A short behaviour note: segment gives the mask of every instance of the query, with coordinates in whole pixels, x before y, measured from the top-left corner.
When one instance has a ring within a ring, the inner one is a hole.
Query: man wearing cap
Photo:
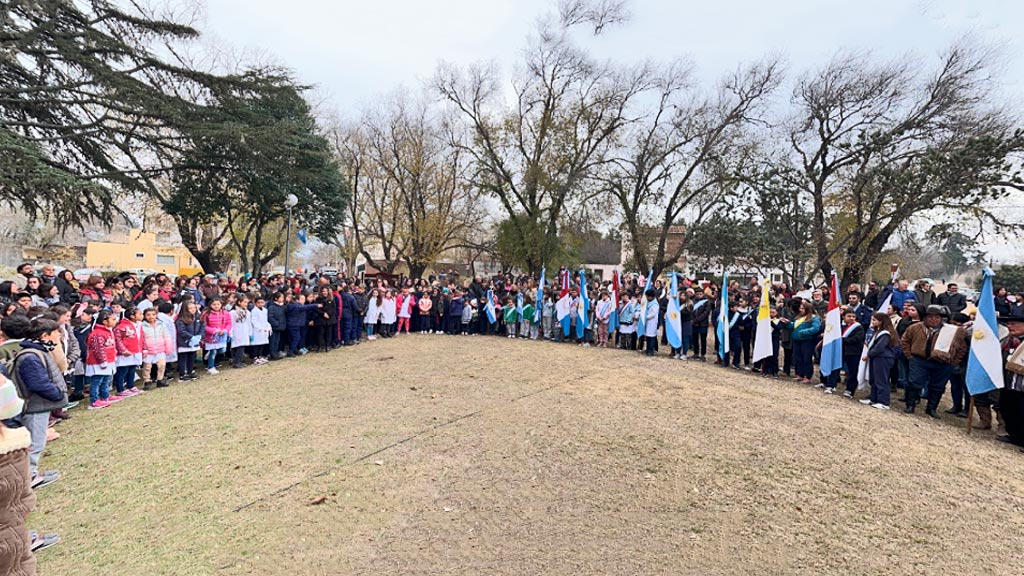
[[[942,306],[932,305],[926,308],[923,321],[912,324],[903,335],[902,342],[903,353],[909,360],[909,380],[906,392],[906,413],[913,413],[923,390],[927,392],[926,414],[933,418],[939,418],[936,409],[945,391],[946,383],[952,375],[953,367],[959,364],[967,352],[965,335],[960,328],[946,322],[950,317],[948,309]]]
[[[200,292],[202,293],[204,301],[208,301],[217,298],[222,294],[217,282],[217,277],[213,274],[208,274],[203,278],[203,282],[200,287]]]

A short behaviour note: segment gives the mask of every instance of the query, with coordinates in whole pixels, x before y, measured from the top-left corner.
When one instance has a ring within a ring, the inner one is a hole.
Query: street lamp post
[[[284,270],[285,277],[288,277],[289,268],[290,246],[292,215],[292,209],[298,204],[298,198],[293,194],[289,194],[285,200],[285,207],[286,205],[288,215],[287,220],[287,228]]]

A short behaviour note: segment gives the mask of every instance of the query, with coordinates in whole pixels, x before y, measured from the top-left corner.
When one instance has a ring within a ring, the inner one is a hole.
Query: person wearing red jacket
[[[110,385],[117,368],[116,364],[117,356],[116,340],[113,329],[117,323],[117,318],[110,310],[103,310],[98,313],[96,322],[86,341],[86,352],[85,373],[89,387],[89,410],[109,407]]]
[[[123,313],[123,317],[114,329],[115,343],[117,354],[117,370],[114,377],[114,383],[117,393],[110,397],[112,402],[141,393],[134,383],[136,375],[136,371],[142,362],[142,345],[141,328],[142,312],[133,307],[127,307]]]

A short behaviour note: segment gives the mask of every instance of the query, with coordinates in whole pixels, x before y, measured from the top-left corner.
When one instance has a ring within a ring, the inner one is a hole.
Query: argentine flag
[[[516,306],[517,314],[517,318],[520,323],[523,319],[523,311],[524,297],[522,292],[518,292],[517,295]]]
[[[720,292],[720,307],[716,329],[716,338],[719,357],[724,360],[726,354],[730,353],[729,336],[729,315],[728,287],[729,283],[727,271],[723,273],[723,280]]]
[[[494,324],[497,322],[497,318],[494,303],[493,290],[488,290],[486,296],[487,301],[485,305],[485,310],[490,324]]]
[[[545,269],[542,265],[542,269],[536,293],[535,308],[533,322],[537,323],[541,322],[542,314],[544,303],[543,293],[545,282]]]
[[[992,280],[994,273],[989,267],[984,272],[984,283],[979,299],[978,312],[974,323],[969,356],[965,379],[969,391],[972,396],[1003,388],[1004,384],[1003,373],[1002,352],[997,330],[997,320],[994,304]]]
[[[843,365],[843,358],[841,326],[841,309],[839,305],[840,294],[838,278],[834,270],[832,276],[832,285],[829,296],[828,310],[825,320],[825,329],[823,337],[820,365],[821,373],[825,376],[841,369]]]
[[[582,340],[585,335],[585,330],[588,326],[588,322],[590,307],[590,302],[588,294],[585,271],[581,269],[579,273],[580,275],[580,294],[577,307],[577,317],[576,328],[577,338]]]
[[[664,326],[665,336],[670,346],[675,349],[680,349],[682,345],[681,332],[681,317],[678,298],[677,274],[674,271],[671,275],[670,289]]]
[[[648,275],[641,294],[640,297],[640,302],[643,303],[643,309],[640,317],[638,320],[638,329],[637,334],[639,338],[645,335],[646,314],[646,309],[649,302],[644,297],[643,293],[648,289],[653,288],[652,280],[653,272],[653,268],[651,268]]]
[[[555,304],[557,320],[562,324],[563,337],[568,337],[570,333],[571,321],[570,315],[573,311],[571,309],[571,298],[569,294],[569,274],[568,270],[562,270],[560,274],[561,288],[559,300]]]
[[[758,310],[753,355],[753,361],[756,362],[773,355],[772,326],[770,315],[770,280],[766,279],[763,283],[761,302]]]

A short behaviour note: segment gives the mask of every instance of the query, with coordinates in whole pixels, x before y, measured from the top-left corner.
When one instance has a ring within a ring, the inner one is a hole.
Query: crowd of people
[[[0,460],[25,459],[24,491],[0,501],[24,516],[34,503],[32,492],[60,479],[60,472],[39,468],[46,443],[60,437],[54,426],[71,417],[70,410],[82,401],[89,410],[99,410],[149,391],[219,373],[219,367],[244,368],[406,334],[462,336],[490,335],[636,351],[682,361],[714,362],[724,369],[754,371],[766,378],[786,377],[834,395],[842,384],[842,396],[882,410],[890,409],[892,390],[903,390],[903,410],[912,414],[923,401],[926,415],[935,418],[949,382],[952,402],[946,412],[966,419],[972,402],[964,380],[976,307],[951,282],[937,295],[927,280],[910,287],[906,280],[850,286],[836,299],[842,302],[842,368],[825,375],[816,370],[829,304],[829,285],[794,290],[785,283],[731,282],[724,287],[677,276],[678,284],[633,274],[603,280],[564,270],[543,286],[532,275],[463,278],[453,273],[416,279],[366,280],[321,275],[240,277],[213,274],[186,276],[120,274],[92,276],[79,283],[68,270],[22,264],[13,279],[0,283],[0,420]],[[996,438],[1023,446],[1024,381],[1009,372],[1005,390],[974,397],[978,429],[997,429]],[[1003,328],[1004,357],[1012,352],[1024,335],[1024,296],[1014,297],[999,289],[994,298]],[[25,531],[24,542],[13,547],[30,562],[32,553],[58,542],[58,536]],[[756,359],[758,313],[767,308],[770,320],[771,351]],[[667,313],[679,332],[665,330]]]

